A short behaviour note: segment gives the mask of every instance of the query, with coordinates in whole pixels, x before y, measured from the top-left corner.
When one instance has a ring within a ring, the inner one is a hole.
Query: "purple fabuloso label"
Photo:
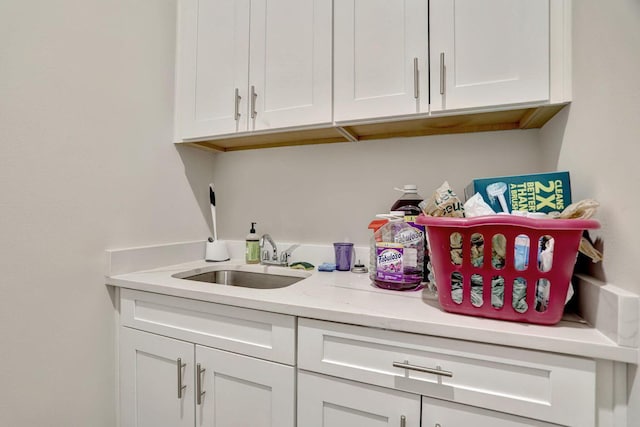
[[[403,258],[404,250],[403,246],[398,244],[384,243],[385,242],[376,244],[376,279],[391,282],[403,282],[404,273]]]

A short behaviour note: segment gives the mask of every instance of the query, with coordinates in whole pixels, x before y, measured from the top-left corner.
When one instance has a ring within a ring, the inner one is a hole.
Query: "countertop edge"
[[[336,273],[314,273],[314,280],[306,279],[288,288],[272,290],[204,288],[196,282],[170,277],[177,272],[210,266],[202,262],[198,261],[147,271],[105,276],[107,285],[167,295],[302,317],[382,329],[513,347],[628,363],[637,364],[639,352],[637,348],[620,346],[596,329],[586,324],[564,321],[554,326],[543,326],[501,321],[447,313],[435,307],[424,308],[432,311],[434,319],[430,320],[425,317],[412,319],[408,316],[420,298],[404,298],[386,299],[397,307],[407,309],[401,316],[388,314],[367,305],[381,302],[386,296],[357,288],[349,289],[329,284],[333,279],[328,276]],[[363,306],[349,299],[362,298],[367,300]],[[335,306],[335,300],[346,297]],[[406,295],[397,294],[400,298]],[[341,273],[356,276],[351,273]]]

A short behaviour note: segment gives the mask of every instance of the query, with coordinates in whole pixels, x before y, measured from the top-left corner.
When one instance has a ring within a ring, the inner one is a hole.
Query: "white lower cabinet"
[[[193,369],[193,344],[172,339],[127,328],[121,328],[120,335],[120,395],[121,427],[191,427],[195,425],[194,408],[193,375],[188,373]],[[178,391],[178,373],[179,371],[184,388]],[[178,369],[178,363],[187,365]]]
[[[216,427],[248,426],[255,427],[295,427],[295,368],[288,366],[200,346],[196,346],[196,375],[200,374],[201,388],[196,387],[196,425]],[[200,393],[200,402],[198,402],[198,393]]]
[[[120,377],[121,427],[492,427],[596,427],[618,425],[609,418],[606,395],[611,388],[602,372],[597,373],[595,360],[573,356],[336,323],[145,292],[120,289]],[[598,363],[600,372],[608,365]]]
[[[400,391],[330,377],[314,373],[299,371],[298,376],[298,427],[420,427],[420,396]]]
[[[463,405],[441,400],[429,398],[424,396],[422,398],[422,427],[491,427],[551,427],[558,426],[558,424],[551,424],[537,420],[515,416],[510,414],[493,411],[467,405]]]
[[[541,421],[488,410],[467,405],[463,405],[419,395],[375,386],[304,371],[300,371],[298,375],[298,426],[311,427],[486,427],[548,427],[559,426]]]
[[[557,425],[579,427],[594,427],[596,410],[596,365],[594,360],[577,357],[476,343],[307,319],[298,319],[298,361],[299,377],[305,372],[327,375],[315,392],[304,391],[301,380],[298,407],[317,406],[316,414],[336,408],[351,408],[359,414],[369,413],[388,414],[388,425],[404,427],[399,421],[401,413],[395,412],[396,403],[385,404],[385,399],[378,399],[376,404],[358,409],[356,405],[368,396],[390,395],[418,401],[422,395],[422,427],[495,426],[546,426]],[[405,422],[407,426],[413,425],[407,416]],[[343,380],[351,380],[348,387]],[[312,403],[306,403],[304,399],[311,399]],[[309,424],[315,426],[334,424]]]
[[[293,367],[197,345],[124,327],[121,330],[121,427],[191,427],[195,426],[224,427],[241,426],[264,427],[294,427],[295,399],[295,372]]]
[[[121,427],[295,427],[295,368],[287,363],[295,359],[295,317],[143,292],[121,290],[120,377]],[[203,342],[215,344],[221,348],[206,347]],[[238,348],[247,354],[237,354]]]

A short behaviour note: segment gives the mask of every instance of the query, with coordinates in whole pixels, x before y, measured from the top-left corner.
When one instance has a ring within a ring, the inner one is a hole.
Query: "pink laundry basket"
[[[562,317],[568,288],[573,271],[583,230],[600,228],[596,220],[564,219],[534,219],[509,215],[497,215],[467,218],[429,217],[420,214],[416,223],[426,225],[431,259],[440,304],[445,311],[474,316],[547,325],[557,324]],[[539,242],[553,238],[553,256],[551,268],[542,272],[538,266]],[[506,244],[504,264],[501,268],[494,267],[492,260],[492,247],[495,235],[502,235]],[[517,269],[515,261],[515,241],[524,237],[528,238],[529,246],[527,264],[523,269]],[[526,283],[526,309],[518,311],[513,305],[513,290],[516,279],[521,283]],[[540,279],[548,280],[548,302],[543,312],[536,309],[536,290]],[[477,242],[480,234],[484,243],[482,265],[474,266],[471,261],[472,236]],[[504,285],[501,306],[492,304],[492,279],[503,278]],[[455,264],[451,255],[451,235],[463,243],[461,261],[457,258]],[[472,304],[472,277],[481,284],[481,303]],[[462,280],[461,298],[453,299],[452,294],[452,279]]]

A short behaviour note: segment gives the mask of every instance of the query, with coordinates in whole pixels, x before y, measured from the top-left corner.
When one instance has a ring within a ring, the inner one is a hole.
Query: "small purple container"
[[[353,248],[353,243],[341,243],[334,243],[336,269],[340,271],[349,271],[351,268]]]

